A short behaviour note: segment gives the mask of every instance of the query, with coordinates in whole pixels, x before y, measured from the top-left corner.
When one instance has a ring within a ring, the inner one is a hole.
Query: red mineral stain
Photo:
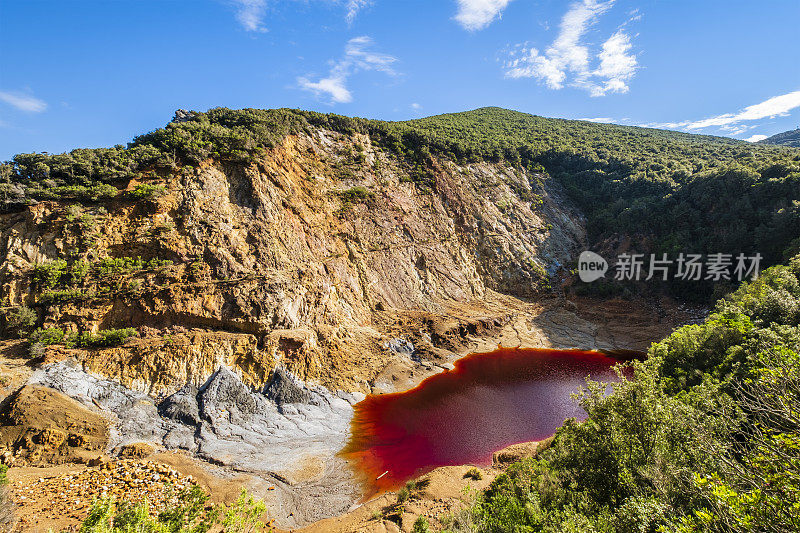
[[[405,392],[370,396],[355,406],[350,439],[341,453],[365,479],[365,488],[369,493],[396,489],[408,480],[426,473],[440,466],[469,464],[490,465],[493,452],[516,443],[541,440],[550,436],[569,417],[583,418],[584,413],[571,397],[588,377],[600,381],[614,381],[617,377],[612,367],[621,361],[640,355],[635,352],[602,353],[597,351],[501,348],[493,352],[472,354],[457,361],[454,369],[428,378],[415,388]]]

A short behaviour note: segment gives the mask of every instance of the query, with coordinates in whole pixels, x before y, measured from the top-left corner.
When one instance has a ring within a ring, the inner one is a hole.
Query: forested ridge
[[[798,252],[800,229],[800,149],[749,143],[726,138],[694,135],[670,131],[540,117],[497,108],[486,108],[404,122],[383,122],[296,110],[232,110],[220,108],[203,113],[179,112],[167,126],[135,138],[129,145],[97,149],[80,149],[64,154],[21,154],[0,166],[0,199],[7,210],[38,200],[63,198],[86,202],[104,201],[117,197],[115,185],[133,177],[143,179],[207,159],[245,164],[265,154],[287,135],[322,127],[346,133],[367,133],[380,147],[398,154],[407,162],[411,180],[424,190],[435,191],[435,177],[430,158],[441,157],[463,164],[482,160],[501,161],[546,174],[559,181],[588,217],[592,242],[620,234],[643,236],[652,253],[762,253],[768,265],[782,261]]]
[[[793,130],[779,133],[757,142],[763,144],[781,145],[795,147],[800,147],[800,128]]]

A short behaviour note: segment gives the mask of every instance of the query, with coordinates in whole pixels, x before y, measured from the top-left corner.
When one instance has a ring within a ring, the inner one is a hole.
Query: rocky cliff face
[[[443,345],[436,321],[420,319],[421,314],[445,319],[454,305],[483,301],[496,291],[525,299],[545,290],[553,274],[570,260],[586,238],[582,219],[548,177],[497,164],[483,163],[461,166],[438,158],[425,170],[430,188],[417,184],[419,171],[371,145],[369,137],[318,130],[289,137],[256,163],[245,166],[206,161],[198,167],[185,167],[148,176],[147,186],[157,191],[150,199],[80,206],[48,201],[0,218],[0,284],[3,298],[11,306],[25,304],[38,310],[40,323],[74,332],[137,327],[140,338],[116,348],[67,351],[87,368],[145,392],[168,395],[187,383],[202,384],[221,364],[237,370],[250,386],[262,385],[276,366],[285,367],[301,378],[337,389],[368,392],[375,377],[395,353],[391,340],[407,337],[418,352],[435,359]],[[33,266],[58,259],[84,262],[89,273],[67,286],[45,290],[32,274]],[[137,257],[172,261],[159,267],[95,270],[103,258]],[[459,317],[452,329],[475,327]],[[130,181],[127,191],[140,191],[139,182]]]

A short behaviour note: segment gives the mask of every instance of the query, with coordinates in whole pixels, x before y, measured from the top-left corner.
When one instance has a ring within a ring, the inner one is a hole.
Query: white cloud
[[[266,30],[263,23],[266,13],[267,5],[266,0],[232,0],[237,9],[236,14],[237,21],[248,31],[265,32]]]
[[[318,97],[324,94],[329,95],[332,103],[348,103],[352,101],[352,94],[346,86],[347,76],[340,74],[336,74],[321,79],[315,83],[303,77],[298,78],[298,82],[303,89],[308,90],[315,93]]]
[[[721,133],[728,135],[741,135],[754,128],[758,127],[758,124],[742,124],[743,122],[754,121],[781,116],[787,116],[789,112],[800,107],[800,90],[782,95],[772,97],[760,103],[749,106],[736,113],[728,113],[694,121],[689,120],[678,122],[664,122],[635,124],[640,126],[664,129],[674,129],[694,132],[698,130],[709,128],[715,128]]]
[[[769,136],[760,134],[756,134],[746,139],[745,140],[749,142],[757,142],[765,139]]]
[[[233,4],[236,9],[236,19],[246,31],[263,32],[267,31],[264,22],[269,4],[275,4],[281,2],[286,2],[286,0],[228,0]],[[372,0],[323,0],[337,5],[343,5],[346,9],[346,14],[345,19],[348,24],[352,24],[360,10],[372,4]]]
[[[348,78],[359,71],[379,71],[391,75],[396,75],[391,65],[397,60],[393,56],[368,50],[374,42],[368,36],[355,37],[346,43],[344,56],[333,64],[327,77],[322,78],[317,81],[312,81],[306,77],[300,77],[297,81],[301,88],[313,92],[319,97],[327,95],[333,103],[347,103],[352,101],[352,93],[347,87]]]
[[[348,24],[352,24],[360,10],[372,4],[372,0],[348,0],[346,4],[347,12],[346,17],[345,17]]]
[[[602,85],[590,85],[590,93],[594,96],[601,96],[609,92],[620,92],[624,93],[629,90],[627,83],[633,76],[637,69],[637,59],[629,53],[631,49],[630,38],[624,32],[618,31],[602,45],[602,50],[599,55],[600,66],[593,74],[603,80]]]
[[[502,12],[510,2],[512,0],[457,0],[458,6],[458,12],[454,18],[458,22],[466,29],[472,31],[483,29],[500,16]]]
[[[412,103],[410,106],[413,110],[418,111],[422,109],[422,105],[418,103]]]
[[[595,117],[593,118],[579,118],[578,120],[591,122],[598,123],[610,123],[614,122],[614,119],[609,117]]]
[[[47,103],[30,95],[14,92],[10,92],[0,91],[0,101],[4,102],[22,111],[38,113],[44,111],[47,107]]]
[[[561,21],[557,37],[547,49],[541,52],[537,49],[524,46],[505,64],[506,76],[510,78],[535,78],[553,90],[562,89],[568,81],[570,85],[586,89],[593,96],[601,96],[613,92],[627,92],[629,88],[627,83],[634,75],[637,69],[637,59],[631,52],[632,47],[629,35],[620,29],[606,40],[595,57],[583,40],[586,33],[597,21],[599,17],[613,6],[615,0],[582,0],[571,4]],[[597,68],[591,68],[591,59],[598,59]]]
[[[716,116],[697,121],[685,123],[687,129],[700,129],[715,126],[723,128],[727,126],[737,124],[741,122],[788,115],[789,111],[800,107],[800,90],[785,94],[773,97],[759,103],[747,107],[737,113],[730,113]]]

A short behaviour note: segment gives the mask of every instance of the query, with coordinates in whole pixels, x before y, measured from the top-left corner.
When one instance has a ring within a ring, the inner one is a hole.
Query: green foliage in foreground
[[[79,531],[85,533],[204,533],[210,530],[231,533],[252,533],[273,530],[261,519],[267,510],[264,503],[256,500],[243,489],[237,500],[230,506],[221,505],[207,506],[208,495],[196,485],[189,489],[185,489],[176,495],[174,503],[159,509],[152,509],[146,501],[141,502],[115,501],[110,499],[106,499],[95,502]]]
[[[536,458],[517,463],[492,483],[469,511],[455,520],[451,530],[487,532],[582,531],[611,532],[800,531],[800,354],[800,281],[800,256],[788,265],[769,269],[758,281],[748,284],[717,304],[715,311],[703,325],[683,327],[651,349],[648,361],[634,363],[634,379],[623,379],[607,394],[607,386],[590,382],[579,398],[588,415],[586,422],[568,421],[557,433],[551,445]]]

